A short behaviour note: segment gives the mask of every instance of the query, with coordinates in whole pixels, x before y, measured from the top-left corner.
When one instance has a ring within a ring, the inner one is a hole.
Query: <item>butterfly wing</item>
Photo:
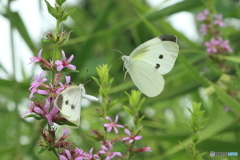
[[[144,43],[139,46],[129,55],[131,67],[133,65],[132,62],[133,61],[137,60],[148,63],[150,65],[154,68],[158,69],[162,75],[163,75],[171,71],[174,65],[177,56],[179,51],[179,47],[177,43],[177,39],[176,36],[170,35],[162,35],[164,36],[157,37],[150,40]]]
[[[141,92],[150,97],[154,97],[161,93],[164,87],[164,80],[162,75],[168,73],[173,68],[179,49],[176,36],[170,35],[162,35],[164,36],[157,37],[146,42],[137,47],[129,56],[122,56],[123,61],[124,59],[124,64],[134,83],[138,88]]]
[[[137,61],[133,61],[132,64],[131,68],[128,71],[134,83],[140,91],[149,97],[154,97],[161,93],[164,87],[164,80],[162,75],[161,75],[160,71],[152,67],[153,66],[146,62]]]
[[[77,125],[78,126],[80,125],[80,121],[81,103],[81,98],[82,100],[81,94],[81,90],[79,86],[71,86],[60,93],[57,97],[55,101],[55,104],[61,113],[63,117],[67,119],[69,121]]]

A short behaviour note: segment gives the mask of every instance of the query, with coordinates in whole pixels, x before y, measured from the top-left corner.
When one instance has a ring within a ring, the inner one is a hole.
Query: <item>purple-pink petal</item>
[[[105,126],[103,127],[108,127],[112,125],[108,123],[107,123],[103,125]]]
[[[69,59],[68,58],[67,63],[70,63],[74,57],[74,55],[71,55]]]
[[[116,134],[118,133],[118,129],[115,127],[113,127]]]
[[[50,93],[48,92],[47,91],[38,89],[37,92],[38,93],[44,95],[48,95]]]
[[[124,129],[124,132],[129,136],[131,136],[131,134],[129,130],[128,129]]]
[[[110,132],[112,130],[112,126],[108,126],[110,127],[107,127],[107,132]]]
[[[122,156],[123,155],[119,152],[113,152],[114,155]]]
[[[57,71],[60,71],[64,68],[63,65],[59,65],[57,68]]]
[[[131,143],[135,140],[131,139],[130,138],[129,143]]]
[[[118,119],[118,115],[116,115],[115,120],[114,122],[117,123]]]
[[[70,159],[71,159],[72,156],[71,155],[69,151],[69,150],[66,149],[65,152],[69,160]]]
[[[62,60],[65,61],[66,61],[66,56],[64,51],[62,49]]]
[[[121,141],[129,140],[131,138],[127,137],[125,137],[121,139],[123,140]]]
[[[124,128],[122,125],[117,124],[114,125],[115,127]]]
[[[58,60],[56,60],[55,63],[57,65],[62,65],[62,61]]]
[[[107,119],[111,121],[112,122],[111,118],[109,117],[104,118]]]
[[[76,70],[76,66],[72,65],[73,64],[68,64],[67,67],[72,70]]]
[[[48,114],[44,116],[47,118],[47,119],[50,126],[53,126],[52,115],[50,114]]]
[[[66,84],[70,83],[71,79],[71,77],[69,76],[65,76],[66,82]]]
[[[103,150],[99,151],[100,154],[106,154],[107,152]]]
[[[68,135],[69,134],[69,130],[68,129],[64,129],[63,131],[63,135],[64,137]]]
[[[39,114],[44,115],[44,112],[38,107],[34,107],[34,111]]]
[[[138,140],[142,139],[142,136],[138,136],[140,135],[137,136],[133,139]]]
[[[60,155],[59,159],[62,160],[68,160],[65,156],[61,155]]]
[[[43,58],[41,56],[43,49],[41,49],[38,54],[38,58]]]
[[[53,108],[50,112],[50,113],[52,116],[56,116],[56,115],[58,112],[58,108],[57,107],[53,107]]]

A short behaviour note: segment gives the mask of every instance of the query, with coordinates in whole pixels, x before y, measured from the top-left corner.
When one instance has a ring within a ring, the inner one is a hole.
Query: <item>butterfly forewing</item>
[[[134,50],[130,56],[132,58],[131,61],[138,60],[140,60],[150,64],[151,65],[152,65],[154,69],[157,66],[160,66],[156,68],[161,71],[159,72],[164,75],[165,74],[169,72],[173,68],[179,49],[178,45],[174,40],[174,39],[177,41],[175,36],[169,35],[165,35],[163,36],[157,37],[146,42],[141,45]]]

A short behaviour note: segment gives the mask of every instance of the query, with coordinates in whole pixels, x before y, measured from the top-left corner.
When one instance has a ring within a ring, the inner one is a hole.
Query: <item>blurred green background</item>
[[[68,44],[59,47],[64,50],[68,57],[73,53],[75,57],[72,63],[78,67],[79,73],[71,73],[72,81],[76,84],[82,83],[97,75],[95,68],[102,63],[111,65],[110,77],[114,77],[110,98],[114,99],[118,98],[120,103],[111,111],[113,115],[120,114],[120,123],[128,123],[132,119],[123,112],[122,104],[128,104],[128,99],[124,92],[136,88],[128,75],[124,82],[123,62],[119,53],[110,49],[113,48],[118,49],[126,55],[130,54],[132,50],[145,41],[157,36],[165,34],[177,35],[180,51],[173,70],[165,76],[165,89],[160,95],[154,98],[146,98],[141,113],[147,115],[143,122],[143,128],[141,133],[143,140],[137,144],[141,147],[150,146],[153,151],[139,154],[132,159],[151,160],[161,160],[190,159],[184,148],[179,142],[186,144],[190,143],[191,131],[184,126],[181,122],[189,123],[190,115],[186,108],[191,106],[191,102],[202,102],[202,108],[205,112],[204,117],[210,118],[205,128],[200,131],[200,141],[197,147],[200,152],[208,152],[203,159],[210,160],[226,159],[232,160],[239,159],[240,155],[236,157],[209,157],[209,151],[222,152],[240,152],[240,126],[239,122],[240,114],[240,93],[239,89],[240,73],[239,63],[228,61],[223,63],[229,67],[228,71],[220,70],[218,64],[206,56],[205,48],[203,44],[204,40],[200,33],[194,41],[170,25],[169,17],[183,12],[187,12],[195,16],[207,7],[199,0],[170,1],[175,3],[162,8],[162,5],[152,6],[145,0],[81,0],[74,6],[66,2],[66,10],[76,7],[76,11],[70,17],[70,23],[64,23],[62,28],[73,31]],[[29,87],[34,75],[39,74],[39,66],[34,64],[33,72],[27,73],[22,62],[18,61],[15,54],[21,54],[21,50],[15,48],[15,52],[9,53],[0,53],[0,58],[4,59],[5,55],[11,56],[14,70],[11,74],[4,65],[0,64],[0,160],[7,160],[38,160],[42,159],[47,160],[56,159],[52,153],[46,152],[40,155],[35,155],[40,148],[36,143],[39,139],[40,122],[36,120],[23,119],[19,118],[28,108]],[[40,38],[37,44],[32,41],[34,35],[29,34],[26,26],[32,22],[22,18],[18,12],[11,10],[11,5],[14,1],[9,0],[7,5],[0,4],[4,8],[0,13],[9,23],[9,27],[14,34],[9,35],[13,49],[15,46],[14,39],[17,33],[21,36],[23,41],[27,44],[33,55],[37,55],[38,51],[43,48],[43,57],[50,60],[52,51],[52,45],[42,43]],[[227,27],[222,29],[222,33],[234,50],[233,55],[238,57],[240,44],[239,20],[240,4],[238,0],[213,0],[217,12],[223,14]],[[99,129],[99,119],[96,115],[93,103],[93,106],[82,109],[81,125],[79,129],[71,130],[70,139],[87,152],[92,147],[100,146],[87,136],[94,129]],[[85,87],[88,94],[97,96],[98,88],[93,79]],[[226,89],[219,88],[219,79],[225,74],[232,78],[224,84]],[[215,92],[208,95],[204,94],[204,89],[214,90],[214,86],[209,85],[209,81],[216,85]],[[39,0],[39,9],[46,8],[44,2]],[[16,74],[21,74],[22,80],[16,80]],[[229,94],[233,89],[236,96]],[[199,24],[195,22],[196,31]],[[183,19],[182,23],[190,24]],[[16,67],[22,71],[17,73]],[[226,111],[226,107],[230,107],[230,111]],[[54,25],[48,30],[53,31]],[[27,60],[31,57],[21,57]],[[122,146],[118,146],[120,151]]]

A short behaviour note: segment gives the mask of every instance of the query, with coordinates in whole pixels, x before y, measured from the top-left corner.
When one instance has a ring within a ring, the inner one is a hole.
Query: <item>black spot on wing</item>
[[[163,59],[163,55],[161,55],[163,54],[159,55],[159,59]]]
[[[72,103],[71,108],[72,109],[73,109],[74,111],[75,107]]]
[[[67,101],[66,99],[65,104],[68,105],[69,103],[68,99]]]
[[[62,94],[59,94],[56,100],[56,104],[59,109],[61,110],[62,108],[63,98]]]
[[[159,36],[159,39],[162,41],[171,41],[176,43],[177,41],[177,37],[173,35],[161,35],[163,36]]]
[[[160,64],[157,63],[155,67],[156,69],[160,68]]]

